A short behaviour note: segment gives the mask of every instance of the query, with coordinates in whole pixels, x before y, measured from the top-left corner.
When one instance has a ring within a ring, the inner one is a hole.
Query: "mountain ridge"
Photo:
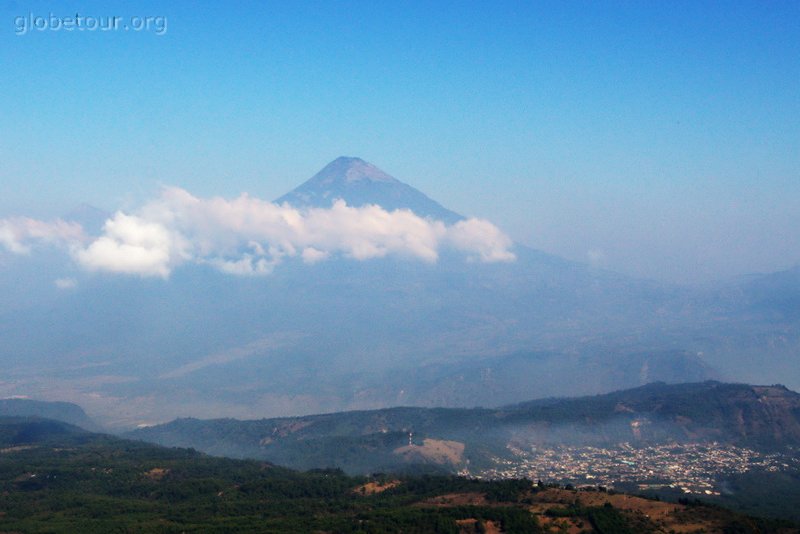
[[[341,156],[331,162],[309,179],[291,191],[275,200],[279,204],[287,203],[296,207],[329,207],[336,199],[343,199],[349,206],[358,207],[370,204],[376,204],[389,211],[400,209],[408,209],[420,216],[443,221],[449,225],[465,219],[465,217],[446,208],[417,189],[391,176],[372,164],[360,158]]]
[[[416,442],[459,443],[463,451],[455,462],[433,462],[453,471],[461,468],[468,459],[473,465],[484,464],[490,456],[503,456],[506,445],[513,441],[541,444],[584,445],[604,446],[628,441],[639,444],[706,442],[713,441],[768,450],[790,446],[800,446],[800,395],[782,386],[756,386],[708,381],[699,383],[670,385],[658,383],[606,394],[575,398],[547,399],[497,408],[426,408],[402,407],[243,421],[228,418],[217,420],[179,419],[165,424],[142,428],[124,435],[169,446],[192,447],[211,454],[262,459],[296,468],[339,467],[354,473],[402,466],[405,460],[397,456],[399,448],[410,443],[409,431],[414,434]]]
[[[90,431],[97,431],[101,428],[86,414],[82,407],[74,403],[59,401],[46,401],[21,398],[0,399],[0,417],[35,417],[60,421]]]

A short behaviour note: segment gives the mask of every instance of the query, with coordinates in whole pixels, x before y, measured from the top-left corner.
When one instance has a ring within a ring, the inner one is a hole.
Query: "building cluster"
[[[509,445],[510,456],[503,458],[493,458],[495,466],[478,474],[480,478],[502,479],[523,478],[564,484],[602,486],[609,488],[622,484],[636,484],[640,490],[670,488],[677,489],[687,494],[719,495],[718,481],[721,475],[740,473],[755,469],[773,471],[800,469],[800,458],[796,455],[773,453],[763,453],[746,448],[712,443],[667,444],[646,446],[634,446],[624,443],[613,447],[559,446],[550,447]]]

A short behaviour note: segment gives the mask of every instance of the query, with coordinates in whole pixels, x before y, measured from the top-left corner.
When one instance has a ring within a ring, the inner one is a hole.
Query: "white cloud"
[[[308,247],[303,250],[301,255],[304,262],[308,264],[313,264],[318,262],[323,261],[329,257],[329,253],[324,251],[319,250],[312,247]]]
[[[511,239],[490,222],[479,219],[470,219],[461,221],[448,228],[447,238],[454,247],[483,262],[496,262],[513,261],[516,257],[510,250],[513,244]]]
[[[226,260],[217,258],[207,262],[223,272],[236,275],[247,276],[270,274],[273,270],[277,262],[268,260],[263,257],[256,257],[250,254],[244,254],[242,258],[238,260]]]
[[[77,285],[77,281],[72,278],[59,278],[54,281],[55,286],[59,289],[67,290],[68,289],[74,289]]]
[[[185,262],[206,263],[226,273],[241,275],[267,275],[285,259],[299,256],[305,263],[312,264],[337,255],[360,260],[396,255],[432,262],[437,261],[440,247],[449,246],[483,262],[512,261],[511,240],[488,221],[471,219],[448,226],[441,222],[422,218],[408,210],[388,211],[378,206],[351,207],[339,199],[331,207],[300,210],[286,204],[278,205],[245,195],[229,200],[220,198],[200,199],[179,188],[166,188],[158,198],[146,204],[134,216],[119,212],[106,223],[103,235],[85,247],[75,250],[75,260],[88,269],[149,276],[167,277],[174,268]]]
[[[0,245],[15,254],[29,254],[32,246],[40,244],[67,245],[81,242],[84,238],[83,229],[79,224],[58,219],[52,222],[42,221],[25,217],[14,217],[16,218],[0,219]]]
[[[87,248],[78,250],[75,254],[79,263],[90,270],[98,270],[147,276],[155,276],[168,277],[172,267],[186,257],[182,251],[182,237],[172,234],[163,224],[118,212],[106,222],[104,228],[104,235],[92,242]]]

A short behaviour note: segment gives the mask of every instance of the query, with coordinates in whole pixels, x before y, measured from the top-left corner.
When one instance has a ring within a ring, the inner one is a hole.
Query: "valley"
[[[707,382],[675,385],[657,384],[591,397],[540,400],[492,409],[447,409],[401,408],[252,421],[183,419],[134,431],[126,435],[169,446],[193,447],[209,453],[244,458],[259,458],[300,469],[334,466],[354,475],[381,472],[447,473],[488,480],[523,479],[579,486],[601,487],[673,499],[698,498],[720,503],[748,503],[741,480],[760,478],[758,484],[768,495],[749,511],[800,520],[793,505],[800,504],[800,395],[780,386],[758,386]],[[769,493],[770,480],[786,481],[781,492]]]
[[[696,502],[667,503],[594,487],[578,490],[520,480],[487,481],[439,475],[392,475],[348,476],[335,469],[318,469],[299,473],[262,461],[214,458],[190,449],[165,448],[88,432],[58,421],[20,417],[0,417],[0,529],[7,532],[106,532],[115,530],[143,532],[320,532],[439,532],[462,534],[482,532],[535,533],[571,532],[659,534],[663,532],[796,534],[800,528],[787,521],[763,519]]]
[[[426,502],[440,506],[484,506],[486,497],[458,493],[471,484],[521,484],[532,487],[579,489],[590,492],[621,492],[675,503],[700,501],[774,519],[800,521],[800,458],[799,453],[800,395],[782,387],[704,382],[670,385],[658,383],[598,396],[537,400],[493,409],[397,408],[248,421],[183,419],[126,433],[126,437],[180,449],[159,449],[138,441],[124,441],[126,450],[165,451],[197,450],[216,456],[283,466],[313,473],[322,469],[361,479],[365,496],[394,491],[406,477],[463,477],[447,492]],[[90,434],[78,427],[41,419],[42,415],[95,425],[77,405],[17,399],[0,404],[0,460],[43,452],[42,443],[60,440],[67,450],[84,443],[124,443],[115,438]],[[169,478],[174,468],[153,461],[140,475],[155,483]],[[553,517],[572,517],[589,524],[589,512],[579,507],[553,516],[544,507],[539,525],[553,524]],[[32,482],[42,475],[30,471],[21,479]],[[92,470],[108,469],[95,461]],[[679,509],[672,503],[669,514]]]

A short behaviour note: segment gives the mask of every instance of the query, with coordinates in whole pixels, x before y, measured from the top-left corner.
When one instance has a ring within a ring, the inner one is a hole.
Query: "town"
[[[527,478],[535,481],[552,482],[563,484],[601,486],[612,490],[615,486],[635,484],[639,490],[676,489],[686,494],[720,495],[719,478],[727,474],[741,473],[756,469],[774,472],[800,468],[800,459],[796,454],[764,453],[746,448],[715,443],[664,444],[634,447],[626,442],[612,447],[568,446],[530,446],[523,448],[520,444],[508,445],[511,457],[493,459],[497,466],[472,475],[478,478],[497,479]]]

